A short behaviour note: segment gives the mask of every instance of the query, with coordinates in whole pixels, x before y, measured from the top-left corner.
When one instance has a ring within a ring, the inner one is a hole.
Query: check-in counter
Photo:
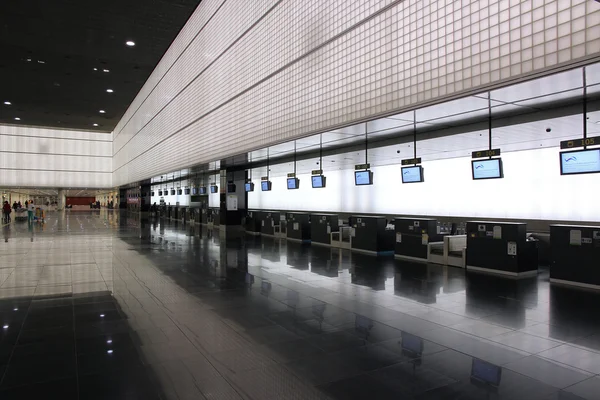
[[[339,222],[338,215],[334,214],[311,214],[311,244],[331,245],[332,233],[339,232]]]
[[[175,206],[173,206],[169,205],[168,207],[167,205],[167,216],[169,219],[173,219],[175,214],[174,210]]]
[[[209,221],[209,215],[208,208],[204,207],[200,209],[200,220],[199,222],[204,225],[207,225]]]
[[[200,208],[196,207],[191,207],[189,208],[190,216],[190,222],[199,223],[200,221]]]
[[[550,225],[550,250],[551,254],[550,273],[550,282],[592,289],[600,289],[600,244],[600,226],[554,225]]]
[[[213,226],[219,226],[220,224],[220,208],[216,207],[213,207],[209,208],[209,215]]]
[[[276,231],[275,227],[279,225],[281,217],[280,212],[272,211],[265,211],[261,213],[261,234],[266,235],[274,236]]]
[[[261,211],[253,210],[249,210],[246,212],[245,225],[245,230],[248,234],[255,235],[260,235],[261,231]]]
[[[311,221],[310,214],[306,213],[286,213],[287,233],[287,239],[292,240],[306,242],[310,242],[311,238]]]
[[[442,236],[437,234],[437,220],[433,219],[413,218],[395,218],[394,222],[395,228],[395,257],[415,261],[427,262],[428,258],[428,249],[429,243],[441,242]]]
[[[387,221],[386,217],[380,216],[352,216],[350,219],[350,225],[353,229],[351,241],[351,250],[375,255],[386,254],[393,254],[394,250],[394,241],[395,233],[393,229],[386,229],[387,225]]]
[[[467,226],[466,268],[470,271],[482,272],[518,278],[537,275],[538,269],[537,241],[528,241],[526,233],[526,223],[520,223],[477,221],[468,221]]]

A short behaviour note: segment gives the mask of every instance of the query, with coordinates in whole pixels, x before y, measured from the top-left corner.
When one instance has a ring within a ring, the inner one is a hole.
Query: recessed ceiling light
[[[22,120],[18,117],[13,118],[18,121]]]
[[[111,93],[115,92],[112,90],[114,89],[107,89],[106,92]]]
[[[105,110],[99,110],[99,113],[104,114],[105,112]]]
[[[10,105],[13,104],[9,101],[5,101],[4,104],[6,105]]]
[[[94,123],[93,126],[97,127],[100,126],[96,123]]]
[[[127,46],[131,47],[135,46],[135,42],[131,41],[127,41],[126,44]]]
[[[108,69],[103,69],[103,72],[107,73],[110,72]]]
[[[28,62],[31,62],[33,60],[29,58],[25,60]]]
[[[41,64],[45,64],[45,61],[40,60],[36,61]]]
[[[95,71],[99,70],[97,68],[93,68],[94,72]]]

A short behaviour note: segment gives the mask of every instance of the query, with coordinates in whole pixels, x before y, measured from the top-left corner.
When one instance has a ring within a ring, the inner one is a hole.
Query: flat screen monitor
[[[501,377],[501,367],[475,358],[473,358],[472,363],[471,377],[476,379],[480,381],[496,387],[500,385]]]
[[[196,188],[192,188],[192,195],[197,195],[198,193],[198,189]]]
[[[155,196],[155,192],[153,190],[151,193],[152,198],[153,197]]]
[[[216,185],[211,185],[210,188],[210,192],[214,194],[214,193],[218,193],[218,186]]]
[[[202,195],[206,195],[207,193],[207,188],[205,187],[200,187],[199,190],[199,194]]]
[[[160,196],[164,195],[163,194],[163,191],[159,191],[158,194]]]
[[[188,195],[189,195],[191,191],[189,190],[191,189],[188,188],[184,189],[185,194]]]
[[[593,149],[591,150],[585,150],[561,152],[560,154],[561,168],[561,175],[583,174],[590,173],[596,173],[600,172],[600,149]]]
[[[321,175],[316,175],[311,177],[312,183],[312,187],[315,188],[324,188],[326,185],[326,181],[325,176]]]
[[[363,171],[355,171],[355,185],[371,185],[373,182],[372,176],[372,172],[370,170],[367,170]]]
[[[175,189],[171,189],[171,195],[175,195],[176,192]]]
[[[178,189],[177,192],[178,195],[182,195],[183,193],[182,189]]]
[[[253,192],[254,190],[254,183],[250,182],[246,183],[245,184],[245,191],[248,192]]]
[[[408,167],[402,167],[402,183],[409,183],[422,182],[424,181],[423,176],[423,168],[420,166],[410,166]]]
[[[500,157],[495,159],[479,160],[472,160],[472,176],[474,180],[491,179],[503,178],[503,174],[502,163]]]
[[[235,193],[236,191],[236,185],[232,183],[228,183],[227,186],[227,193]]]
[[[271,181],[261,181],[261,190],[264,191],[270,191],[271,189]]]
[[[290,189],[298,189],[299,187],[299,179],[297,178],[287,178],[287,188]]]

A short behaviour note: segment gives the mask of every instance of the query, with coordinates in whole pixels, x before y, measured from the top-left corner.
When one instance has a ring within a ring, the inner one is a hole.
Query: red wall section
[[[90,202],[95,202],[95,197],[66,197],[66,205],[85,205],[89,206]]]

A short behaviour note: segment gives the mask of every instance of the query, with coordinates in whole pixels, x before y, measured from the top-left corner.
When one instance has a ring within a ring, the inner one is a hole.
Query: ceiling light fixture
[[[103,72],[107,73],[110,72],[108,69],[103,69]]]
[[[18,117],[13,118],[18,121],[22,120]]]
[[[131,47],[135,46],[135,42],[131,41],[127,41],[126,44],[127,46]]]
[[[93,68],[94,72],[95,71],[99,70],[97,68]]]
[[[5,101],[4,104],[7,105],[11,105],[13,104],[9,101]]]
[[[36,61],[41,64],[45,64],[45,61],[40,60]]]
[[[99,110],[99,113],[104,114],[105,112],[105,110]]]
[[[115,92],[112,90],[114,89],[107,89],[106,92],[111,93]]]
[[[94,127],[98,127],[99,125],[96,123],[93,124]]]

